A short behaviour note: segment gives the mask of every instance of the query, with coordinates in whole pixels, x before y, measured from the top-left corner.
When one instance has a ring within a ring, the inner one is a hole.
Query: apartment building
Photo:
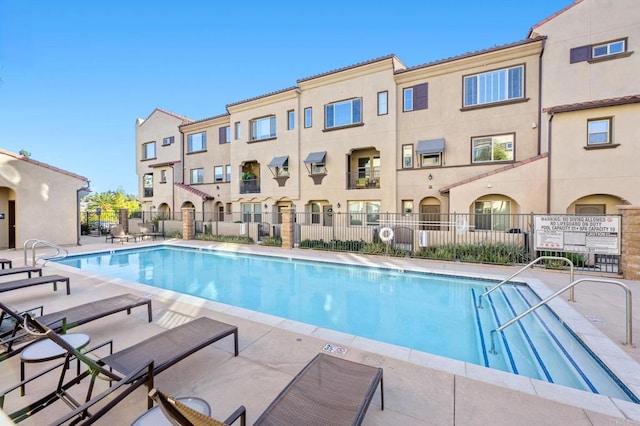
[[[311,213],[314,221],[331,221],[330,211],[365,213],[373,219],[380,212],[419,212],[437,218],[440,213],[615,213],[617,204],[640,204],[639,176],[634,164],[639,148],[634,123],[640,115],[640,59],[633,49],[640,40],[640,2],[633,0],[578,0],[532,28],[523,40],[408,68],[397,56],[390,55],[297,80],[296,86],[226,105],[226,114],[194,121],[158,109],[136,126],[137,166],[142,204],[167,213],[189,205],[206,219],[233,220],[231,213],[241,212],[245,220],[258,221],[263,213],[278,213],[284,206]],[[507,228],[510,224],[497,221],[481,225],[493,229]],[[163,140],[173,137],[174,143],[165,146]]]

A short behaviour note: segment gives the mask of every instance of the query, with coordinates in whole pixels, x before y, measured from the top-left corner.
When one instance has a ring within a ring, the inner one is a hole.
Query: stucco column
[[[182,208],[182,240],[190,240],[195,238],[195,208]]]
[[[119,222],[122,226],[125,232],[125,233],[129,233],[129,224],[128,220],[129,216],[128,213],[128,209],[119,209]]]
[[[294,229],[295,223],[293,215],[293,210],[290,208],[282,208],[282,222],[281,227],[282,249],[292,249],[294,245]]]
[[[622,215],[621,236],[621,244],[620,271],[625,279],[636,280],[640,280],[640,206],[625,206],[616,206]]]

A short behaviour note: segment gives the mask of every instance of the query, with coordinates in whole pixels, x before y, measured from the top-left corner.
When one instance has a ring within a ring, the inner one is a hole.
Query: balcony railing
[[[365,189],[380,188],[380,177],[371,175],[363,176],[357,173],[347,173],[347,189]]]
[[[253,178],[251,179],[245,179],[240,182],[240,193],[242,194],[255,193],[260,193],[260,183],[259,178]]]

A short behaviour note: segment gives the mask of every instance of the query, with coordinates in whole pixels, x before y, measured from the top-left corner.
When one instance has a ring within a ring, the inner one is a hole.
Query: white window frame
[[[441,153],[434,153],[426,154],[422,153],[424,154],[419,154],[420,163],[420,167],[424,168],[431,167],[441,166],[442,160],[441,161],[442,155]]]
[[[214,182],[218,183],[219,182],[224,182],[224,170],[223,166],[214,166]]]
[[[598,119],[592,119],[588,120],[587,125],[587,146],[599,146],[613,143],[612,142],[611,132],[612,118],[600,118]],[[606,124],[605,129],[601,128],[602,124]],[[602,140],[602,136],[604,136],[604,140]]]
[[[241,203],[242,217],[242,221],[246,223],[250,222],[259,223],[262,221],[262,203]]]
[[[325,105],[325,129],[331,129],[338,128],[362,123],[362,98],[355,98],[331,103]]]
[[[524,64],[515,66],[467,76],[463,77],[463,107],[469,107],[515,100],[524,98],[525,71]],[[511,71],[519,70],[518,75],[520,81],[512,82]]]
[[[234,135],[236,140],[239,140],[241,137],[241,124],[240,122],[236,122],[235,124],[234,122]]]
[[[413,144],[406,144],[402,146],[402,168],[405,169],[409,169],[413,168]]]
[[[347,210],[349,214],[349,226],[373,226],[379,224],[381,202],[378,200],[368,200],[364,201],[347,201]]]
[[[472,164],[477,164],[499,162],[507,162],[515,160],[514,148],[515,134],[504,134],[502,135],[475,137],[471,139]],[[482,160],[477,159],[477,152],[487,144],[490,145],[490,159]],[[499,153],[497,146],[504,145],[504,153],[510,153],[510,158],[500,159],[496,159],[496,154]]]
[[[193,184],[200,184],[204,183],[204,170],[205,169],[201,168],[190,169],[190,183]]]
[[[226,165],[225,168],[225,180],[226,182],[230,182],[231,180],[231,165]]]
[[[304,109],[304,128],[311,128],[313,120],[312,119],[312,107],[308,107]]]
[[[414,110],[413,109],[413,93],[414,89],[413,87],[403,88],[403,112],[410,111]]]
[[[626,41],[623,39],[595,45],[592,46],[592,57],[593,59],[620,54],[626,52]]]
[[[276,137],[276,119],[275,115],[270,115],[272,116],[263,117],[251,120],[251,140],[254,141],[269,139]],[[269,132],[266,131],[266,126],[270,127],[269,128]]]
[[[164,169],[160,171],[160,183],[167,183],[167,171],[168,170]]]
[[[163,138],[163,142],[162,144],[163,146],[172,145],[170,144],[174,143],[174,136],[169,136],[171,137],[167,137]]]
[[[288,111],[287,112],[287,130],[294,130],[295,128],[295,112],[294,110],[290,110]]]
[[[387,115],[388,113],[388,91],[381,91],[383,92],[378,92],[377,97],[377,113],[379,116],[382,115]]]
[[[197,133],[191,134],[187,136],[187,152],[190,153],[202,151],[206,150],[206,132],[201,132]]]

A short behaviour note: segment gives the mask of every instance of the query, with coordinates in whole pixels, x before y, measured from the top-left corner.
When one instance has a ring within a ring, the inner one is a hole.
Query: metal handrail
[[[623,288],[626,294],[626,345],[632,346],[632,293],[628,286],[621,282],[613,280],[603,279],[582,278],[572,282],[563,288],[557,291],[543,300],[492,331],[490,332],[491,340],[491,353],[496,355],[494,335],[498,332],[500,332],[514,323],[518,321],[541,306],[546,304],[552,299],[569,289],[573,289],[578,284],[585,281],[615,284]]]
[[[574,266],[573,262],[569,259],[564,257],[548,256],[540,256],[519,270],[490,289],[478,296],[478,308],[481,309],[483,308],[482,303],[482,297],[487,295],[491,293],[498,288],[525,270],[537,263],[541,260],[549,259],[558,260],[565,260],[570,266],[570,282],[574,281]],[[574,301],[574,294],[572,289],[570,296],[570,301]]]
[[[56,259],[60,259],[65,258],[68,254],[68,250],[53,243],[43,240],[35,239],[31,239],[24,242],[24,264],[28,266],[27,259],[27,252],[30,248],[32,255],[32,266],[36,266],[37,262],[40,260],[45,260],[45,264],[49,260]],[[39,245],[47,246],[56,250],[56,254],[49,256],[40,256],[36,257],[36,247]]]

